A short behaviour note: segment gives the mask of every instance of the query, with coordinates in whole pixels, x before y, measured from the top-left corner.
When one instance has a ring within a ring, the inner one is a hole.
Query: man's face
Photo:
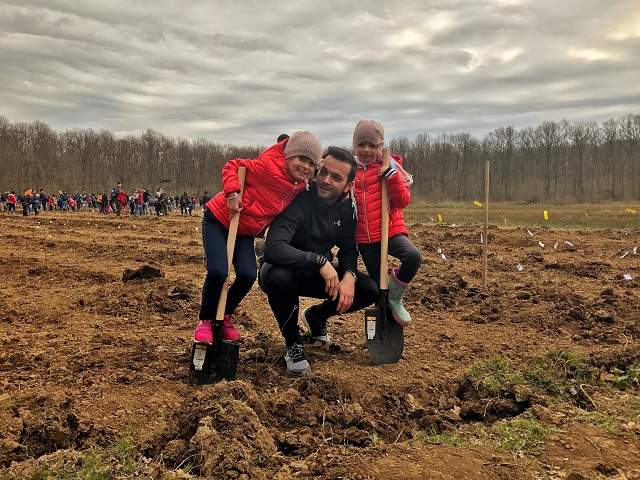
[[[336,159],[328,154],[321,163],[321,167],[316,176],[317,191],[318,195],[325,203],[329,204],[333,203],[349,190],[351,185],[348,181],[348,177],[352,167],[347,163]]]

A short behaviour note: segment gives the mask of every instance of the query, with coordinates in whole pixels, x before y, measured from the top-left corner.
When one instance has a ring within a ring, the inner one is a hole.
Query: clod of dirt
[[[415,397],[415,396],[411,394],[407,394],[404,400],[407,410],[410,416],[414,418],[418,418],[422,416],[424,412],[424,408],[421,404]]]
[[[601,296],[603,297],[608,296],[615,296],[615,292],[613,288],[611,287],[607,287],[601,292]]]
[[[602,323],[606,323],[610,324],[614,322],[614,319],[612,314],[606,310],[602,309],[595,312],[594,315],[595,320]]]
[[[123,282],[126,282],[134,280],[145,280],[155,278],[163,278],[164,274],[159,268],[153,267],[149,265],[144,265],[136,269],[125,269],[122,278]]]
[[[615,368],[622,370],[626,370],[627,368],[640,360],[640,351],[634,346],[631,345],[624,348],[621,348],[611,351],[596,352],[591,355],[590,364],[598,368],[604,368],[608,370]]]
[[[46,267],[42,266],[35,266],[37,267],[33,267],[29,268],[27,272],[29,276],[37,276],[41,275],[47,271]]]
[[[520,291],[516,294],[516,298],[522,300],[529,300],[531,297],[531,293],[527,291]]]
[[[616,467],[610,464],[606,463],[598,462],[600,463],[596,464],[595,469],[596,470],[606,476],[610,476],[617,475],[618,471]]]
[[[62,449],[49,454],[43,455],[37,458],[29,458],[23,461],[12,463],[7,472],[10,478],[43,478],[43,471],[61,469],[65,467],[75,467],[81,465],[85,457],[84,453],[71,449]]]
[[[174,287],[170,294],[169,293],[169,298],[172,300],[190,300],[191,298],[191,294],[188,289],[183,286],[177,285],[179,286]]]
[[[538,252],[533,252],[527,255],[527,260],[531,262],[535,262],[542,263],[544,262],[544,257],[542,253]]]
[[[568,311],[567,315],[568,319],[571,319],[579,321],[583,321],[587,319],[586,315],[581,308],[572,308]]]
[[[317,442],[312,433],[311,429],[305,427],[299,430],[295,430],[287,432],[277,432],[275,438],[278,451],[286,455],[306,455],[312,450]]]

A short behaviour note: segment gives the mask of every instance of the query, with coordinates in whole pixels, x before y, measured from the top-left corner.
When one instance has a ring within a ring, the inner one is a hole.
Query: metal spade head
[[[234,342],[230,342],[222,340],[222,321],[213,321],[214,344],[209,344],[197,342],[193,344],[191,358],[189,374],[189,384],[196,385],[210,384],[222,380],[233,380],[236,378],[240,347],[238,343]]]
[[[398,362],[402,355],[404,347],[404,336],[402,327],[394,321],[388,306],[388,291],[381,289],[376,307],[365,310],[365,323],[368,355],[373,364],[377,365],[394,363]]]

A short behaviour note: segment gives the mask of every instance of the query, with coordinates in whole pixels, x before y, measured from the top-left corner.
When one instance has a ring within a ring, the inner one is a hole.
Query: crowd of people
[[[103,214],[114,214],[118,216],[125,212],[135,216],[151,215],[162,216],[168,215],[173,209],[180,210],[180,215],[190,215],[197,206],[201,208],[212,198],[206,190],[201,197],[195,194],[189,195],[185,192],[180,195],[167,195],[161,187],[153,195],[146,189],[138,186],[133,193],[129,194],[123,189],[122,184],[118,183],[109,192],[95,193],[80,192],[70,193],[61,190],[56,193],[49,194],[42,189],[26,188],[20,194],[14,191],[0,193],[0,211],[13,212],[22,212],[22,216],[35,215],[49,211],[73,212],[80,211],[96,211]]]

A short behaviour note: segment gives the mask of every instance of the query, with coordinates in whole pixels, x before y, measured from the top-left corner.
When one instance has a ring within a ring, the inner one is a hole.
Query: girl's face
[[[301,181],[310,180],[313,176],[315,169],[315,164],[310,158],[303,156],[295,156],[287,159],[286,163],[290,176],[297,181]]]
[[[381,156],[383,147],[383,143],[376,145],[370,142],[364,142],[355,146],[355,154],[362,163],[366,164],[370,163],[374,161]]]

